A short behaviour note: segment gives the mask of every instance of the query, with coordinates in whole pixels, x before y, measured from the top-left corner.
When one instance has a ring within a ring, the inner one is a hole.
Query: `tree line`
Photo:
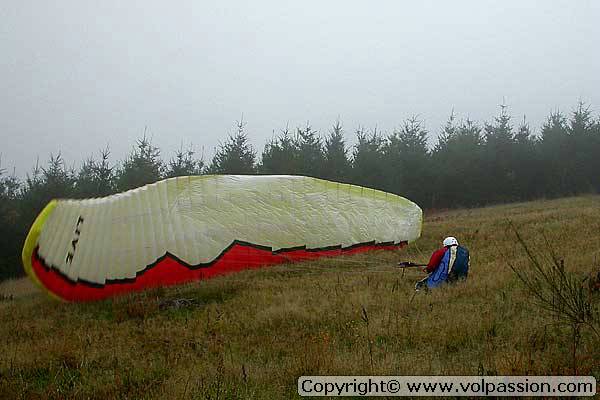
[[[292,130],[287,127],[265,144],[260,157],[248,140],[242,120],[237,125],[237,130],[218,146],[214,156],[208,164],[191,149],[180,149],[167,161],[163,160],[160,149],[145,135],[137,141],[126,158],[118,163],[111,162],[109,149],[105,149],[84,161],[79,169],[68,168],[60,154],[51,156],[43,166],[37,164],[23,181],[0,168],[0,280],[22,274],[20,251],[28,229],[39,212],[53,198],[84,198],[105,196],[138,187],[164,178],[200,174],[297,174],[350,183],[387,191],[407,197],[426,209],[469,207],[508,202],[600,192],[600,118],[595,117],[587,104],[579,103],[571,113],[551,112],[535,135],[525,119],[515,123],[504,105],[491,121],[480,124],[469,119],[458,120],[453,112],[442,128],[433,147],[428,146],[428,133],[422,120],[414,117],[408,119],[390,133],[358,128],[354,133],[356,138],[354,146],[348,145],[342,124],[338,120],[323,136],[309,124]]]

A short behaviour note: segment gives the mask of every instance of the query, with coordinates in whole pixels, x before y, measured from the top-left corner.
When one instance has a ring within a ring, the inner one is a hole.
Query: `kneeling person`
[[[468,249],[459,245],[456,237],[446,237],[443,242],[443,247],[435,251],[432,255],[428,264],[424,269],[429,275],[424,279],[416,283],[415,287],[416,291],[425,286],[429,288],[437,287],[443,283],[448,282],[452,283],[457,281],[466,279],[468,274],[470,258]]]

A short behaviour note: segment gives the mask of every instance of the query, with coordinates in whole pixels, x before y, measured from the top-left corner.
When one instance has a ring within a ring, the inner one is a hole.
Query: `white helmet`
[[[449,246],[458,245],[458,242],[456,238],[451,236],[450,237],[446,237],[443,241],[443,245],[445,246]]]

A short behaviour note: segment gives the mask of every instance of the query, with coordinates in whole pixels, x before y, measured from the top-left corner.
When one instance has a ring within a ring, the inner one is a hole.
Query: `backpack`
[[[452,282],[459,279],[466,279],[468,275],[470,260],[469,251],[465,248],[457,245],[456,257],[451,269],[449,272],[448,281]]]

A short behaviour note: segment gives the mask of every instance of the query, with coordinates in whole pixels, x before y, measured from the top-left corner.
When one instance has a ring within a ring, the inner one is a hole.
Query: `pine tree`
[[[295,146],[298,150],[298,173],[302,175],[314,177],[322,177],[324,172],[325,157],[323,149],[323,143],[317,132],[313,130],[308,122],[304,129],[298,128],[295,140]]]
[[[19,225],[27,229],[31,224],[42,209],[53,199],[66,198],[72,197],[74,193],[75,183],[75,172],[71,169],[67,169],[60,153],[56,156],[51,155],[46,168],[40,167],[37,162],[31,174],[28,174],[24,184],[21,190],[18,213],[20,220]]]
[[[153,183],[161,179],[163,175],[164,165],[160,157],[160,150],[152,144],[151,140],[144,135],[141,139],[138,139],[136,145],[132,150],[117,172],[116,184],[119,191],[124,191]]]
[[[50,159],[47,168],[42,168],[42,177],[45,194],[50,198],[70,197],[73,194],[75,181],[73,168],[68,170],[60,153],[56,156],[50,155]]]
[[[115,184],[114,167],[110,166],[109,160],[110,152],[108,147],[100,152],[100,160],[98,161],[91,157],[84,162],[77,175],[75,186],[75,196],[81,198],[100,197],[107,196],[114,193],[116,189]]]
[[[481,188],[482,184],[486,181],[482,171],[482,149],[483,139],[481,129],[474,121],[468,119],[457,124],[453,113],[439,137],[432,154],[432,164],[435,171],[430,186],[432,193],[432,208],[446,208],[460,206],[470,206],[480,204],[484,201],[485,194]]]
[[[298,174],[300,169],[298,163],[299,155],[299,151],[293,138],[287,126],[277,138],[272,138],[265,146],[261,157],[262,161],[259,167],[259,171],[264,174]]]
[[[539,183],[539,177],[543,172],[540,167],[541,161],[536,150],[537,142],[531,131],[530,127],[524,116],[522,121],[519,126],[515,135],[514,154],[514,166],[517,176],[517,180],[516,184],[518,193],[518,198],[524,200],[534,198],[543,195]]]
[[[345,182],[350,178],[351,164],[349,159],[343,132],[342,126],[339,119],[333,126],[328,136],[325,140],[324,153],[324,169],[323,176],[327,179]]]
[[[0,241],[0,282],[4,279],[23,274],[19,258],[20,250],[23,240],[23,230],[20,225],[19,210],[19,195],[20,183],[15,175],[6,175],[6,171],[2,168],[0,162],[0,237],[3,237]]]
[[[386,188],[391,192],[400,194],[422,204],[430,204],[431,200],[423,183],[429,181],[432,177],[429,151],[427,145],[427,132],[423,126],[423,122],[415,117],[406,120],[401,128],[390,135],[384,150],[388,178]]]
[[[547,196],[551,197],[569,193],[570,191],[569,187],[570,185],[565,157],[569,156],[565,153],[568,137],[566,117],[559,111],[555,111],[550,114],[542,126],[539,147],[544,173],[542,176],[543,182],[544,192]]]
[[[244,124],[241,119],[237,125],[237,133],[229,137],[228,141],[219,145],[208,171],[212,174],[254,174],[257,172],[256,161],[256,152],[250,144],[244,131]]]
[[[11,175],[7,175],[5,169],[1,167],[2,161],[1,154],[0,157],[0,198],[4,202],[16,200],[18,196],[19,191],[21,184],[19,180],[14,173]]]
[[[595,193],[600,193],[600,174],[597,172],[600,171],[600,157],[596,156],[600,153],[600,115],[594,123],[591,130],[591,144],[588,150],[591,154],[595,155],[592,160],[589,167],[593,171],[597,171],[593,175],[592,183]]]
[[[565,160],[567,173],[571,181],[571,185],[573,189],[573,194],[594,191],[598,171],[594,169],[595,161],[599,154],[593,152],[594,146],[594,122],[590,108],[584,103],[580,101],[575,109],[572,113],[567,126],[567,131],[568,135],[564,151],[571,155]]]
[[[357,143],[354,147],[352,165],[352,181],[356,184],[367,187],[383,189],[385,182],[385,175],[384,154],[385,140],[375,127],[371,134],[367,134],[363,128],[359,127],[356,132],[357,139]]]
[[[518,198],[518,189],[516,183],[516,175],[514,158],[515,138],[511,122],[511,117],[507,111],[507,106],[501,105],[501,113],[490,123],[485,123],[484,129],[485,135],[484,151],[485,155],[485,160],[484,169],[489,179],[485,189],[490,195],[489,197],[491,202],[503,202],[513,200]]]
[[[169,178],[180,176],[199,175],[203,173],[204,167],[204,163],[202,159],[198,160],[194,158],[195,153],[191,147],[184,151],[182,146],[176,153],[175,157],[170,160],[167,167],[165,176]]]
[[[443,151],[448,145],[448,143],[452,141],[455,137],[457,133],[457,129],[455,120],[456,118],[454,111],[453,109],[442,131],[438,136],[437,140],[437,144],[433,147],[433,153]]]
[[[567,129],[567,121],[565,116],[559,111],[555,111],[550,114],[542,126],[541,133],[541,144],[545,147],[545,151],[554,152],[566,144],[566,138],[568,134]]]

